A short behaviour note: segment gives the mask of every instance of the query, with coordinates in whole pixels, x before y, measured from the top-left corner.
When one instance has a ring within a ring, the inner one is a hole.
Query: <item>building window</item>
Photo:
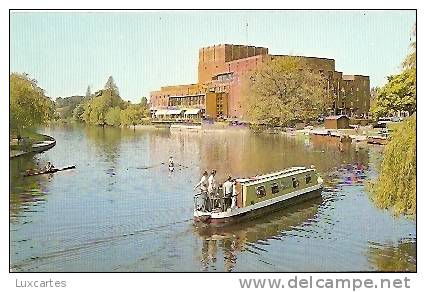
[[[258,186],[256,189],[256,194],[257,198],[261,198],[265,196],[266,196],[266,190],[264,186],[262,185],[263,186]]]
[[[309,184],[312,180],[311,176],[309,175],[307,175],[306,178],[306,184]]]
[[[275,183],[271,185],[271,190],[272,194],[280,193],[279,192],[279,187],[277,183]]]

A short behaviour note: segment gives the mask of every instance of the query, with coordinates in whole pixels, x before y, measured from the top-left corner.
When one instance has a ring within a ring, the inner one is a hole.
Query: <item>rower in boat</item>
[[[54,170],[55,168],[53,164],[49,161],[48,161],[45,167],[45,171],[49,171],[50,172]]]
[[[31,170],[27,170],[25,174],[24,173],[24,177],[41,175],[45,174],[49,174],[67,170],[75,169],[77,167],[74,165],[68,166],[61,168],[55,168],[50,162],[50,164],[48,163],[45,168],[44,170],[36,171]]]
[[[172,156],[170,156],[169,159],[168,167],[170,172],[173,172],[174,170],[174,161]]]

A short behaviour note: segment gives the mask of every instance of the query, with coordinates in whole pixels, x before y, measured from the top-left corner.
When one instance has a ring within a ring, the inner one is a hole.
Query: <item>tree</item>
[[[109,77],[104,87],[105,90],[110,92],[111,95],[119,96],[119,91],[117,85],[116,85],[112,76],[109,76]]]
[[[84,112],[79,116],[87,123],[104,126],[104,125],[108,124],[107,117],[107,112],[112,108],[116,108],[123,109],[127,107],[127,104],[121,98],[118,93],[118,89],[111,75],[105,85],[105,89],[97,92],[95,96],[85,101],[84,108]],[[116,110],[114,113],[114,119],[112,116],[108,116],[113,120],[109,120],[109,122],[116,124]]]
[[[59,97],[55,100],[55,105],[56,111],[62,119],[66,119],[72,117],[75,109],[83,100],[85,98],[82,96],[69,96],[71,97],[67,97],[63,98]]]
[[[92,96],[91,89],[90,85],[89,87],[88,85],[86,92],[85,98],[86,100],[90,100]]]
[[[121,120],[121,124],[124,126],[134,126],[140,123],[141,123],[141,121],[144,116],[144,108],[139,105],[131,105],[125,109],[121,111],[121,117],[120,115]]]
[[[10,78],[10,125],[12,132],[19,133],[25,128],[30,128],[47,123],[48,121],[52,119],[54,111],[53,108],[53,102],[44,94],[44,90],[37,85],[37,80],[31,78],[26,74],[11,73]]]
[[[296,121],[308,121],[317,119],[318,115],[326,111],[326,107],[330,100],[326,93],[327,84],[326,80],[319,74],[310,69],[307,64],[297,57],[288,57],[284,58],[278,58],[265,63],[262,67],[245,78],[245,85],[246,91],[244,94],[247,98],[247,104],[246,113],[249,119],[256,124],[265,124],[275,126],[283,126]]]
[[[371,110],[372,115],[376,118],[393,115],[400,111],[407,111],[410,115],[416,111],[416,92],[415,75],[411,74],[409,70],[405,70],[399,74],[388,77],[388,82],[386,85],[379,89],[376,100],[373,103]]]
[[[393,115],[399,111],[407,111],[411,116],[416,110],[416,36],[415,32],[416,24],[413,31],[413,40],[410,45],[411,51],[402,64],[402,72],[398,74],[389,76],[387,84],[378,90],[377,97],[371,107],[371,114],[376,118]]]
[[[84,108],[85,104],[83,103],[81,103],[77,105],[73,111],[73,113],[72,115],[74,120],[80,121],[83,120]]]
[[[141,106],[147,106],[148,102],[147,103],[147,98],[146,97],[142,97],[140,103]]]
[[[120,115],[122,110],[118,107],[115,107],[111,108],[106,112],[105,119],[106,124],[112,126],[120,126]]]
[[[372,184],[370,196],[374,203],[380,208],[387,209],[391,209],[395,215],[405,215],[410,217],[414,217],[416,213],[416,117],[412,116],[407,119],[392,133],[390,142],[386,146],[384,152],[383,160],[381,164],[379,176],[376,182]]]

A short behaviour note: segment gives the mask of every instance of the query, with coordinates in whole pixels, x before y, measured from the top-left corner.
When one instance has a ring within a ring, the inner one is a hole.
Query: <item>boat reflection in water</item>
[[[294,230],[299,229],[303,226],[309,225],[316,222],[316,216],[319,208],[323,201],[322,196],[317,198],[294,205],[253,220],[242,221],[241,223],[233,224],[221,227],[194,225],[195,231],[202,240],[202,245],[200,261],[204,271],[222,269],[226,271],[233,271],[237,262],[238,254],[245,252],[249,252],[257,254],[264,251],[260,246],[270,240],[284,240],[288,233]],[[222,261],[218,257],[218,248],[223,254],[224,268],[217,267],[218,262]]]

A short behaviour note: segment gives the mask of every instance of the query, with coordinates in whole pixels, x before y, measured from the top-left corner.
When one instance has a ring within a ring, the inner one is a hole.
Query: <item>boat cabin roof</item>
[[[288,169],[263,175],[252,177],[251,178],[237,179],[236,181],[240,183],[245,186],[248,186],[257,184],[276,179],[278,179],[298,174],[314,171],[315,170],[311,168],[301,167],[293,167]]]

